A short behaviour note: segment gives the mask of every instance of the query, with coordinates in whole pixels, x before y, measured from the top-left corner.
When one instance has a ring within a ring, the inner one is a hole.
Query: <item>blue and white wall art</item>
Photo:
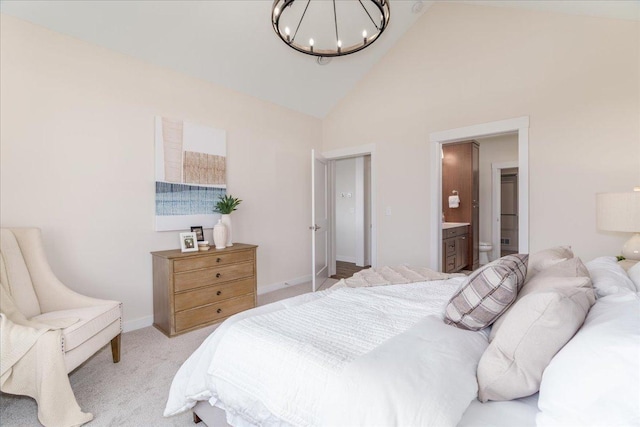
[[[155,231],[186,230],[195,225],[200,225],[206,228],[212,228],[217,215],[212,210],[218,198],[226,194],[226,131],[177,120],[155,117],[155,160],[156,206]]]

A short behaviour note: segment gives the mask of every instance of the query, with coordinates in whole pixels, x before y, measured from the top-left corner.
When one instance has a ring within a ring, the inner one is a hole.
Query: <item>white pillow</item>
[[[543,374],[539,395],[538,406],[541,412],[537,416],[536,423],[538,427],[557,426],[617,426],[638,425],[640,421],[640,296],[630,293],[607,296],[599,299],[591,309],[584,324],[573,339],[553,358]]]
[[[599,257],[585,264],[592,279],[592,283],[598,297],[622,293],[637,292],[636,287],[625,270],[617,263],[616,257]]]
[[[634,266],[627,270],[627,274],[634,284],[636,288],[636,292],[640,292],[640,262],[637,262]]]

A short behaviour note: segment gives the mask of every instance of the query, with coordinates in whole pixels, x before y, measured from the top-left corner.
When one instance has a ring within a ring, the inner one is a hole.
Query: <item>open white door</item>
[[[312,233],[312,288],[314,292],[321,286],[328,277],[329,224],[328,181],[328,164],[326,159],[321,155],[312,150],[311,154],[312,168],[311,166],[312,189],[312,205],[311,226],[309,227]]]

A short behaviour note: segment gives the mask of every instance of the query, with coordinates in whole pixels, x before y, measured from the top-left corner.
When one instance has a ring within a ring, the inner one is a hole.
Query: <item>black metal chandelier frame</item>
[[[280,28],[280,18],[288,11],[295,1],[305,1],[303,0],[274,0],[272,10],[272,25],[275,32],[284,43],[290,47],[302,53],[319,57],[334,57],[352,54],[361,50],[369,46],[378,39],[387,27],[389,23],[390,15],[389,0],[357,0],[361,5],[363,10],[371,21],[376,29],[375,34],[369,35],[363,32],[362,37],[362,42],[345,47],[341,45],[338,29],[338,17],[336,7],[336,0],[333,0],[334,23],[336,43],[336,49],[315,49],[312,40],[306,45],[297,42],[296,37],[311,2],[311,0],[306,0],[306,5],[299,21],[293,35],[283,29]],[[371,3],[379,10],[381,19],[378,23],[371,15],[362,1]]]

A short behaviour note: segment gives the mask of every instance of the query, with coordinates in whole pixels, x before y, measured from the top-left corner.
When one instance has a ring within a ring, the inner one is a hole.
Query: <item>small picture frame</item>
[[[193,232],[196,234],[197,240],[198,242],[206,240],[204,238],[203,226],[190,226],[191,232]]]
[[[195,232],[185,232],[180,234],[180,242],[181,252],[193,252],[198,251],[197,237]]]

